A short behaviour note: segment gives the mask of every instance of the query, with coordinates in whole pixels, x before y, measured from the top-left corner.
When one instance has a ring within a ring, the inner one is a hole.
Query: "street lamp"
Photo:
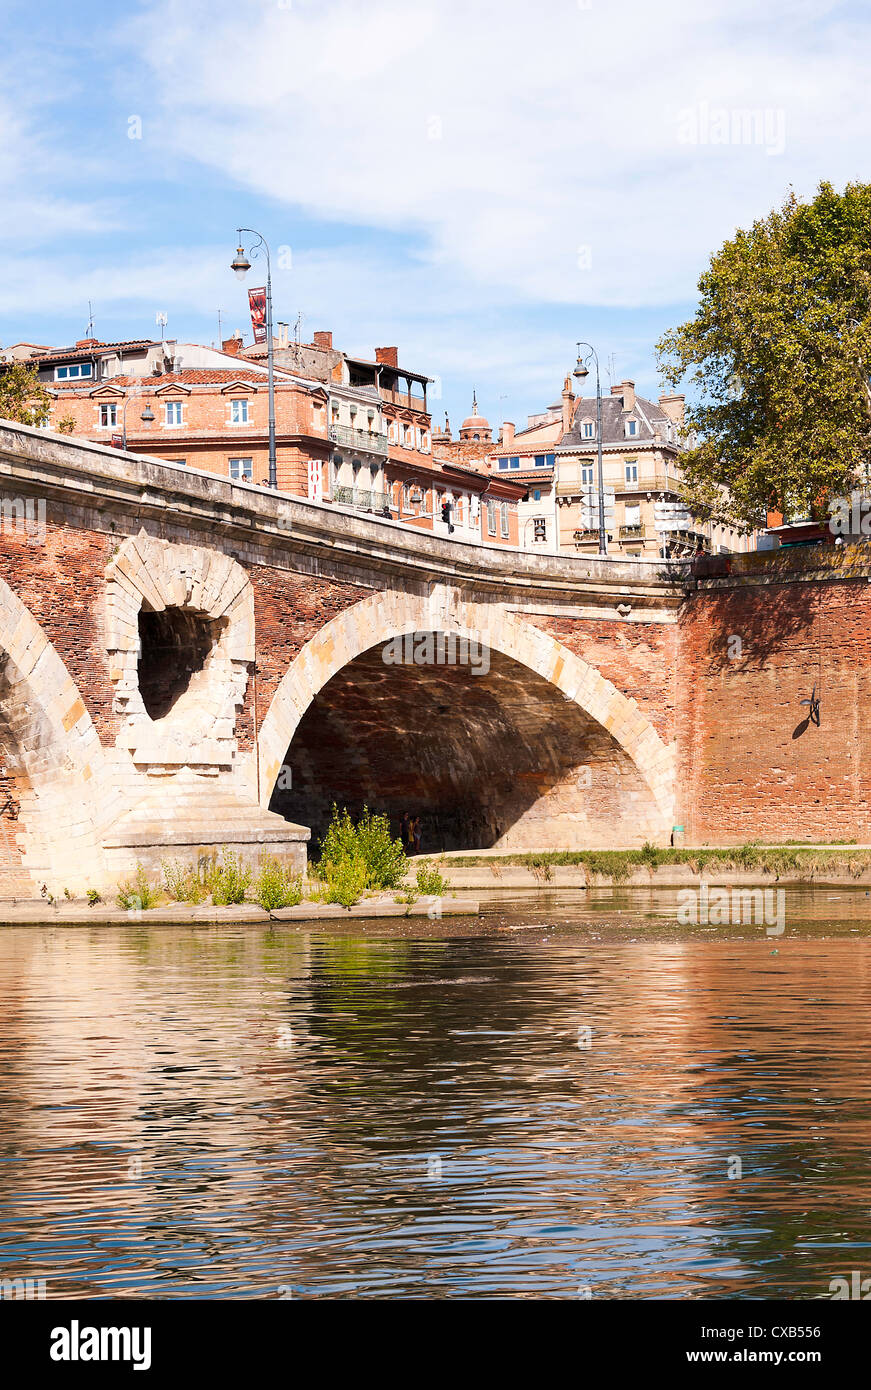
[[[276,463],[274,373],[272,314],[271,260],[268,244],[261,234],[249,228],[239,228],[237,251],[230,267],[241,282],[251,267],[251,262],[245,252],[242,242],[242,234],[246,233],[258,239],[254,247],[262,246],[266,255],[267,269],[266,315],[269,421],[269,488],[277,489],[277,468]]]
[[[139,391],[134,391],[126,395],[122,409],[122,446],[126,451],[127,447],[126,415],[129,402],[132,396],[142,394],[143,391],[152,389],[151,385]],[[155,418],[154,412],[148,402],[140,417],[144,423],[149,424],[153,422]]]
[[[599,557],[606,557],[608,552],[605,525],[605,514],[603,468],[602,431],[602,419],[599,363],[597,354],[591,344],[579,341],[577,363],[572,375],[582,382],[590,375],[586,363],[592,356],[596,366],[597,436],[599,517]],[[588,349],[586,360],[582,359],[581,348]]]

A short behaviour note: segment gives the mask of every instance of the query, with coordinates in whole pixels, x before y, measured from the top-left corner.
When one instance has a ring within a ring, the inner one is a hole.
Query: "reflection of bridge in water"
[[[0,715],[2,722],[0,892],[32,896],[35,882],[73,889],[109,884],[135,863],[196,856],[224,843],[252,855],[270,846],[302,857],[309,828],[320,834],[331,802],[422,816],[426,848],[498,846],[537,849],[667,843],[676,823],[689,843],[795,838],[871,838],[864,712],[869,699],[868,585],[855,551],[814,557],[741,556],[739,572],[685,583],[657,563],[549,557],[453,543],[390,523],[18,426],[3,425],[0,446],[7,496],[46,504],[39,536],[5,524],[0,537]],[[814,684],[821,695],[822,726],[793,737]]]

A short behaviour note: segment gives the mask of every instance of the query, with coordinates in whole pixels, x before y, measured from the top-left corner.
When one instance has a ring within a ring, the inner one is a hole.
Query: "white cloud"
[[[762,16],[756,0],[710,0],[694,9],[684,0],[629,0],[583,8],[572,0],[475,0],[422,0],[413,7],[395,0],[296,0],[286,8],[273,0],[156,0],[130,35],[153,74],[161,110],[157,137],[255,191],[315,216],[418,234],[434,267],[471,286],[492,286],[516,300],[619,305],[660,304],[688,298],[708,253],[736,227],[781,200],[790,182],[809,192],[821,176],[838,181],[867,172],[864,135],[871,106],[865,74],[869,25],[836,21],[836,4],[770,0]],[[680,143],[681,121],[703,103],[716,110],[783,113],[786,148],[775,156],[755,144]]]

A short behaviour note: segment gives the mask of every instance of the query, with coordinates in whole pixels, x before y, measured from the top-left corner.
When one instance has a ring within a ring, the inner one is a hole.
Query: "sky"
[[[430,399],[437,425],[447,409],[455,433],[477,389],[479,409],[494,425],[542,410],[558,398],[581,338],[596,346],[604,385],[630,376],[649,398],[661,389],[654,348],[661,335],[693,313],[699,276],[721,242],[783,201],[790,188],[808,198],[823,178],[837,185],[871,178],[871,6],[812,0],[432,0],[130,0],[0,1],[3,39],[0,57],[0,346],[23,340],[62,345],[86,335],[92,305],[94,332],[102,340],[157,336],[156,314],[167,313],[167,337],[210,343],[238,328],[250,339],[246,290],[229,271],[239,224],[260,231],[271,246],[276,321],[299,322],[302,341],[327,328],[341,349],[371,358],[375,346],[398,345],[400,363],[434,378]]]

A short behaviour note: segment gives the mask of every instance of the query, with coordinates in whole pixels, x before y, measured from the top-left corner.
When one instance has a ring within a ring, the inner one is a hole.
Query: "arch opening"
[[[187,693],[195,676],[204,669],[208,658],[219,642],[222,624],[200,612],[174,607],[156,611],[143,603],[138,615],[140,646],[137,668],[139,689],[146,713],[155,720],[163,718],[170,713],[180,698]]]
[[[475,661],[384,660],[391,643],[376,645],[353,658],[317,691],[296,727],[268,807],[288,819],[311,827],[313,850],[325,829],[333,801],[357,815],[364,805],[388,814],[396,829],[404,811],[420,815],[423,825],[422,852],[493,847],[531,849],[631,846],[662,837],[663,815],[635,762],[600,722],[543,676],[507,654],[482,646]],[[435,652],[446,636],[433,631]]]

